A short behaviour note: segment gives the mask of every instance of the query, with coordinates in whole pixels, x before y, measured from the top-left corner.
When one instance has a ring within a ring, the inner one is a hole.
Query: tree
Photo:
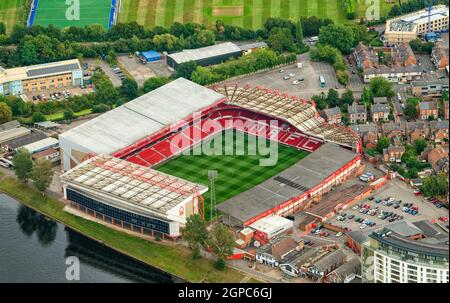
[[[46,121],[46,118],[44,114],[38,111],[37,111],[32,114],[32,122],[34,123]]]
[[[200,255],[200,247],[208,245],[209,239],[209,233],[203,220],[200,215],[196,214],[188,217],[185,227],[183,231],[183,237],[189,244],[192,250],[192,257],[197,259]]]
[[[232,255],[233,251],[234,244],[235,238],[234,240],[234,235],[230,229],[222,223],[219,223],[213,226],[211,237],[211,243],[213,250],[218,257],[219,260],[223,260],[228,256]]]
[[[428,145],[426,140],[424,139],[418,139],[414,142],[414,146],[416,154],[419,155],[426,149],[427,145]]]
[[[11,121],[12,119],[12,113],[11,109],[6,103],[0,102],[0,124]]]
[[[122,95],[126,97],[129,100],[135,99],[138,95],[138,86],[137,82],[133,79],[129,78],[125,78],[122,83],[121,90]]]
[[[54,172],[52,168],[52,163],[48,160],[41,158],[39,158],[35,160],[31,173],[31,178],[33,181],[36,188],[43,193],[46,191],[46,190],[50,185],[51,184]]]
[[[418,111],[417,107],[420,101],[418,98],[408,98],[406,107],[405,108],[404,113],[408,120],[416,119],[419,115],[419,111]]]
[[[319,43],[331,45],[331,46],[336,48],[345,54],[349,54],[351,49],[355,43],[353,31],[349,28],[345,26],[332,24],[333,25],[328,25],[320,29],[319,38]]]
[[[349,89],[348,89],[342,94],[341,99],[341,104],[344,105],[352,105],[354,103],[355,99],[353,93],[353,91]]]
[[[73,111],[74,110],[68,109],[63,112],[63,119],[66,120],[70,120],[74,119],[75,115]]]
[[[182,63],[178,66],[177,73],[177,77],[181,77],[190,80],[191,78],[192,73],[196,70],[197,66],[197,63],[194,61],[190,61],[188,62]]]
[[[378,140],[377,144],[377,148],[376,146],[377,151],[381,154],[383,153],[383,149],[388,148],[390,143],[389,140],[390,139],[386,137],[382,137]]]
[[[293,52],[297,50],[297,48],[292,33],[289,29],[285,28],[273,28],[270,32],[268,40],[268,45],[273,49],[278,52],[285,52],[283,51]]]
[[[339,94],[337,90],[330,88],[332,89],[329,89],[327,97],[328,107],[334,107],[339,105]]]
[[[20,148],[16,153],[14,157],[13,158],[14,172],[17,178],[24,183],[28,183],[27,182],[31,175],[33,165],[31,157],[31,155],[26,149]]]
[[[6,33],[6,26],[4,22],[0,22],[0,35],[5,35]]]
[[[363,90],[363,92],[361,96],[361,103],[365,105],[367,106],[365,107],[370,107],[372,103],[373,99],[373,95],[371,91],[368,88],[364,87]]]
[[[145,94],[164,85],[168,83],[169,81],[169,79],[164,77],[153,77],[148,79],[144,82],[143,90]]]
[[[101,103],[103,104],[100,104],[93,106],[92,111],[94,113],[102,113],[107,111],[111,109],[110,108],[108,105]]]
[[[299,20],[296,25],[295,36],[295,37],[297,44],[300,48],[304,47],[304,38],[303,31],[302,22]]]
[[[386,97],[390,98],[394,96],[393,86],[392,82],[389,81],[382,77],[376,77],[372,79],[371,80],[369,84],[369,88],[372,93],[374,97]]]
[[[447,175],[445,173],[441,173],[437,176],[431,176],[424,179],[423,184],[420,188],[420,190],[424,195],[425,196],[430,197],[439,196],[443,196],[448,194],[449,187]]]
[[[217,81],[218,80],[210,69],[205,67],[199,66],[198,66],[196,70],[192,73],[191,80],[196,83],[201,85],[205,85],[213,83]]]

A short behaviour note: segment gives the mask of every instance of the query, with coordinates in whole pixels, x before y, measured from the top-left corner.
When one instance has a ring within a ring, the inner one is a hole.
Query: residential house
[[[438,103],[435,101],[426,101],[424,102],[420,102],[419,107],[419,115],[420,119],[425,120],[426,120],[430,117],[437,118],[439,114],[439,110]]]
[[[388,104],[388,100],[387,97],[374,97],[373,99],[373,103],[376,104]]]
[[[389,117],[390,109],[388,105],[384,104],[373,104],[371,107],[371,113],[372,121],[374,122],[378,122],[389,121]]]
[[[342,121],[342,116],[341,111],[339,107],[334,107],[332,108],[324,109],[323,111],[323,115],[326,120],[328,124],[340,124]]]
[[[412,82],[412,92],[415,97],[417,97],[428,100],[435,98],[441,98],[444,91],[449,91],[449,86],[448,79],[440,79],[442,80],[428,81],[416,81]]]
[[[406,133],[408,140],[412,143],[416,141],[418,139],[428,139],[430,131],[429,130],[429,122],[427,121],[417,121],[415,122],[407,122],[406,127]]]
[[[432,50],[431,55],[431,60],[438,69],[445,69],[449,64],[449,53],[448,48],[445,47],[442,42],[437,42]]]
[[[336,269],[326,276],[325,282],[332,283],[349,283],[354,280],[358,276],[360,276],[361,272],[361,262],[359,258],[353,258],[340,266]]]
[[[350,106],[348,108],[349,122],[353,124],[356,123],[365,123],[367,120],[367,112],[366,105],[360,105],[355,102]]]
[[[437,147],[428,153],[428,163],[430,163],[435,172],[440,172],[441,170],[441,166],[439,165],[439,161],[442,159],[448,158],[449,157],[448,153],[448,149],[444,149],[443,147]]]
[[[405,151],[405,147],[401,146],[390,146],[387,148],[383,149],[383,156],[384,162],[401,162],[401,158]]]
[[[378,127],[376,124],[372,123],[368,123],[364,124],[360,124],[354,125],[351,127],[353,131],[357,133],[362,138],[362,142],[365,147],[370,148],[375,148],[377,144],[378,140]]]
[[[256,260],[262,263],[270,265],[274,267],[278,266],[288,255],[298,250],[302,250],[304,246],[304,242],[297,242],[291,237],[284,236],[280,238],[275,238],[270,242],[259,248],[256,252]]]
[[[390,139],[397,138],[403,138],[405,134],[405,128],[406,126],[404,122],[387,122],[389,123],[384,123],[381,125],[382,135]]]
[[[417,65],[417,61],[411,48],[408,43],[403,43],[390,47],[373,48],[365,46],[361,41],[355,48],[353,52],[353,55],[357,64],[358,68],[362,69],[364,83],[368,83],[375,77],[382,77],[393,82],[409,82],[420,79],[422,72],[421,68]],[[378,53],[387,54],[383,57],[388,58],[387,62],[378,57]]]
[[[346,254],[340,249],[335,251],[328,254],[316,262],[309,268],[309,272],[313,275],[312,276],[318,279],[321,279],[339,267],[345,262],[346,258]]]
[[[440,121],[430,121],[429,125],[430,131],[430,140],[434,141],[436,143],[443,143],[447,140],[449,139],[449,120],[442,120]]]
[[[50,161],[53,163],[58,163],[60,160],[60,151],[57,149],[53,148],[49,148],[33,154],[32,157],[33,160],[38,160],[36,159],[42,158]]]

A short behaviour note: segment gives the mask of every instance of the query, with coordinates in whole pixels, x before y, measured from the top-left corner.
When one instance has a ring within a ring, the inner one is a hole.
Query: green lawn
[[[28,5],[26,4],[27,0],[0,0],[0,22],[4,22],[6,24],[8,33],[12,29],[14,24],[21,24],[25,23],[28,13]]]
[[[273,166],[260,166],[258,161],[262,158],[267,158],[267,156],[249,155],[247,151],[249,137],[246,135],[244,139],[245,154],[241,156],[235,155],[215,155],[211,156],[201,155],[182,155],[156,168],[163,172],[194,182],[209,186],[208,170],[217,170],[218,177],[215,183],[216,189],[216,199],[218,204],[256,186],[266,180],[291,166],[304,157],[309,154],[304,151],[300,151],[284,145],[278,145],[278,162]],[[210,218],[210,191],[204,195],[206,217]],[[225,136],[222,136],[222,149],[225,145]],[[233,139],[235,151],[237,146],[242,147]],[[195,149],[199,150],[200,146]]]
[[[175,21],[182,22],[195,22],[209,25],[214,24],[215,20],[221,19],[226,23],[248,28],[257,29],[261,28],[265,20],[270,17],[280,17],[288,19],[298,20],[300,16],[309,16],[326,17],[331,19],[338,23],[344,23],[349,22],[345,17],[344,11],[341,0],[122,0],[122,9],[119,15],[119,22],[126,22],[135,21],[147,27],[151,27],[156,25],[169,26]],[[365,0],[357,0],[357,18],[364,17],[368,6]],[[386,15],[391,5],[384,0],[379,0],[380,16]],[[218,12],[214,8],[222,8],[224,7],[232,7],[238,9]]]
[[[123,253],[134,257],[146,263],[159,268],[191,282],[199,282],[205,280],[212,282],[240,282],[244,277],[241,273],[228,267],[223,271],[219,271],[214,269],[212,261],[203,258],[195,260],[191,259],[191,252],[185,247],[181,245],[176,245],[156,243],[115,230],[94,222],[75,216],[63,211],[63,204],[52,198],[45,197],[34,189],[23,184],[13,177],[6,177],[0,180],[0,192],[3,192],[46,215],[59,221],[73,229],[97,240],[101,241],[105,244],[114,248]]]
[[[39,0],[36,16],[34,24],[39,25],[46,26],[51,24],[59,28],[62,28],[70,26],[83,26],[93,24],[101,24],[106,30],[108,27],[111,5],[111,0],[79,0],[80,6],[79,20],[72,20],[74,15],[70,13],[68,14],[69,18],[66,17],[66,13],[70,7],[66,3],[66,1],[56,0]]]

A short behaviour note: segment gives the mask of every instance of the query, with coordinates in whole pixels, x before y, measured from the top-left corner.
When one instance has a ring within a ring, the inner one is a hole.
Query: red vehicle
[[[416,211],[419,211],[419,208],[416,206],[413,206],[410,208]]]
[[[448,221],[448,217],[439,217],[438,219],[443,222],[447,222]]]

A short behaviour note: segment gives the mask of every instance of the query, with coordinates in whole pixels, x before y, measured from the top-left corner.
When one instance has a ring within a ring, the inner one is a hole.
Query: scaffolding
[[[241,87],[234,85],[214,86],[214,90],[224,95],[228,98],[228,104],[234,105],[264,114],[270,116],[286,120],[301,131],[308,135],[330,142],[349,147],[360,153],[360,137],[348,128],[327,124],[317,111],[314,102],[298,98],[276,90],[265,89],[260,86],[252,87],[248,85]]]
[[[91,158],[61,176],[61,180],[66,183],[81,187],[83,189],[109,195],[126,203],[130,203],[139,208],[166,215],[168,211],[172,209],[181,203],[192,199],[194,208],[194,212],[197,211],[203,216],[203,200],[200,193],[206,191],[207,187],[189,182],[160,172],[107,155],[100,155]]]

